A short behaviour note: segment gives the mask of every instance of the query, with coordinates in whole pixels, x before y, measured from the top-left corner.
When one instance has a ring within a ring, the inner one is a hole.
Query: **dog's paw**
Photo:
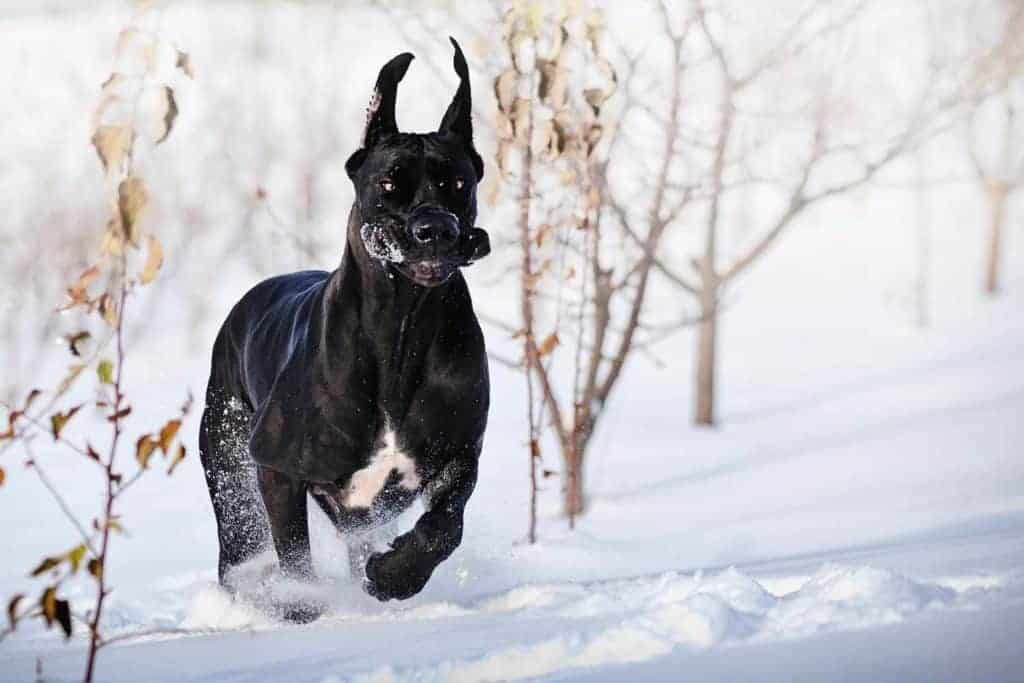
[[[316,620],[322,615],[323,611],[321,606],[305,602],[298,602],[279,606],[278,609],[283,620],[294,624],[307,624]]]
[[[429,572],[425,574],[417,570],[414,564],[409,563],[399,551],[392,550],[384,553],[376,553],[370,556],[366,565],[363,583],[364,589],[368,594],[383,602],[393,599],[403,600],[411,597],[421,591],[429,577]]]

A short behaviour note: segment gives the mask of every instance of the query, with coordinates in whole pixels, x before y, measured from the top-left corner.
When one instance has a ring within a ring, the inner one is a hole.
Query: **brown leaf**
[[[83,272],[72,286],[68,290],[68,294],[73,303],[84,303],[88,301],[88,297],[87,288],[100,276],[100,268],[96,265],[92,265]]]
[[[140,465],[144,469],[148,469],[150,459],[153,453],[160,443],[149,434],[141,436],[137,441],[136,448],[136,458]]]
[[[162,92],[164,99],[164,113],[162,118],[163,130],[160,136],[156,139],[155,144],[161,144],[170,134],[179,110],[177,106],[173,91],[170,87],[164,86]]]
[[[177,49],[176,68],[178,68],[190,79],[194,78],[194,71],[193,71],[189,55],[183,51]]]
[[[502,72],[494,81],[494,89],[497,102],[500,111],[506,113],[510,112],[516,97],[517,81],[517,75],[514,69],[510,68]]]
[[[130,126],[120,125],[102,125],[97,127],[91,141],[97,152],[105,172],[109,174],[113,171],[120,172],[126,160],[130,157],[134,139],[134,131]]]
[[[538,59],[537,62],[540,75],[538,86],[538,95],[541,101],[557,111],[566,105],[568,90],[568,76],[566,70],[553,60]]]
[[[108,221],[101,246],[102,253],[118,256],[123,252],[124,246],[124,241],[121,217],[116,214]]]
[[[147,234],[147,258],[142,272],[140,275],[140,281],[143,285],[148,284],[154,280],[163,263],[163,252],[161,244],[155,236]]]
[[[177,448],[171,459],[167,473],[169,475],[173,474],[174,471],[180,462],[183,461],[186,455],[186,450],[183,444],[179,443]]]
[[[194,400],[194,397],[190,389],[189,389],[185,400],[181,408],[181,412],[182,416],[189,414],[192,408]]]
[[[148,203],[148,193],[144,181],[136,176],[130,176],[121,182],[118,187],[118,206],[123,236],[135,247],[139,246],[139,234],[138,225],[142,214]]]
[[[24,404],[22,412],[27,412],[32,404],[42,393],[42,391],[38,389],[32,389],[27,396]]]
[[[538,357],[542,358],[554,351],[554,349],[558,346],[560,342],[556,332],[549,334],[540,345],[537,350]]]
[[[108,415],[107,422],[115,423],[131,414],[132,410],[131,406],[127,406],[121,409],[109,416]]]
[[[555,224],[545,223],[538,228],[535,238],[536,247],[541,247],[547,239],[554,231],[556,228]]]
[[[69,373],[60,383],[57,391],[58,395],[65,393],[70,387],[75,380],[85,368],[86,364],[75,364],[70,366],[69,367]]]
[[[69,420],[81,409],[82,405],[78,405],[65,412],[58,412],[52,415],[51,416],[51,427],[54,440],[58,440],[61,432]]]
[[[57,616],[56,597],[56,588],[52,586],[45,589],[40,598],[39,605],[49,627]]]
[[[96,558],[91,558],[87,564],[87,569],[90,574],[98,580],[102,578],[103,566],[101,561]]]
[[[117,308],[113,298],[108,293],[104,293],[99,300],[99,309],[103,318],[111,327],[116,328],[119,320]]]
[[[177,419],[171,419],[161,429],[158,442],[161,449],[166,455],[169,451],[170,445],[180,429],[181,424],[181,420]]]
[[[66,638],[70,638],[72,631],[72,625],[70,607],[67,600],[55,600],[55,619],[60,625],[64,633]]]
[[[61,559],[58,557],[45,557],[37,567],[30,572],[30,576],[35,577],[40,575],[60,565]]]
[[[528,142],[526,138],[527,123],[530,111],[530,102],[525,98],[517,98],[514,103],[511,121],[513,128],[513,137],[522,143]]]
[[[3,484],[5,480],[5,472],[1,466],[0,469],[0,485],[4,485]]]
[[[82,354],[79,345],[91,338],[91,334],[86,331],[81,331],[65,337],[69,347],[70,352],[77,357],[81,357]]]
[[[17,607],[21,600],[25,598],[25,595],[20,593],[13,596],[9,601],[7,607],[7,612],[10,628],[12,631],[16,628],[16,624],[18,620]]]

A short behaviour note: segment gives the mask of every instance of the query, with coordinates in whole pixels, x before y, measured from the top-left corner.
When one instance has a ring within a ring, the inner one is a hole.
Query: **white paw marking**
[[[383,445],[372,457],[367,466],[355,472],[350,479],[342,498],[344,506],[350,508],[369,508],[377,495],[382,490],[392,471],[397,471],[401,478],[400,485],[407,490],[412,491],[419,488],[421,481],[416,472],[414,461],[401,451],[397,444],[395,432],[387,428],[383,436]]]

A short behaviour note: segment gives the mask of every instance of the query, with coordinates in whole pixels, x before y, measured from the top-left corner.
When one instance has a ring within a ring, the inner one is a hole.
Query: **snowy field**
[[[984,209],[971,185],[956,184],[931,190],[931,326],[918,328],[907,302],[915,270],[914,199],[894,189],[870,189],[813,211],[737,288],[721,326],[721,425],[714,431],[689,427],[694,336],[685,331],[653,349],[663,366],[635,357],[597,438],[586,473],[591,505],[574,532],[559,515],[557,482],[544,485],[538,544],[526,545],[527,462],[522,376],[499,365],[492,366],[493,404],[477,488],[468,508],[464,543],[415,598],[381,605],[348,580],[344,546],[317,510],[313,519],[314,560],[323,582],[315,586],[265,585],[266,593],[304,591],[330,606],[324,617],[307,626],[284,624],[252,603],[232,602],[216,585],[216,533],[198,457],[186,460],[172,478],[149,475],[127,496],[123,511],[128,535],[115,541],[109,570],[114,589],[106,617],[106,634],[164,631],[111,646],[99,655],[99,681],[492,681],[505,680],[1024,681],[1024,303],[1024,205],[1008,224],[1005,292],[993,300],[980,296]],[[187,385],[199,396],[205,386],[208,346],[227,307],[259,277],[230,262],[206,293],[209,316],[187,331],[148,335],[131,362],[128,393],[137,396],[133,424],[142,427],[179,405]],[[75,536],[32,474],[6,461],[7,479],[0,491],[0,596],[39,588],[25,576],[40,557],[71,546]],[[85,642],[81,632],[66,644],[58,634],[27,622],[0,644],[0,681],[74,680],[82,675]],[[46,453],[49,472],[84,517],[99,503],[91,465]],[[482,265],[466,273],[479,307],[512,308],[512,291]],[[181,128],[167,154],[185,155],[197,130],[184,100]],[[163,330],[184,330],[189,318],[181,307],[167,306],[156,316]],[[39,19],[29,16],[23,24],[26,55],[41,48]],[[499,330],[485,329],[489,345],[512,356],[514,342]],[[169,249],[168,272],[190,274],[189,255]],[[324,264],[341,256],[337,234],[325,235]],[[82,31],[116,31],[116,17],[103,15]],[[198,413],[182,429],[194,455]],[[960,150],[949,140],[934,157],[952,160]],[[361,82],[370,82],[377,57],[359,66]],[[497,236],[513,227],[489,222],[486,208],[480,220]],[[412,87],[426,88],[431,72],[410,73]],[[84,583],[69,586],[72,600],[89,596]],[[254,231],[252,238],[274,247],[273,233]],[[357,125],[362,93],[346,114]],[[281,256],[268,269],[296,266]],[[895,168],[893,178],[908,177],[913,169]]]

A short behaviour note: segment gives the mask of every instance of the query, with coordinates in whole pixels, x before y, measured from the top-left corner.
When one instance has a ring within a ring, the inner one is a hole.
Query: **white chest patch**
[[[410,491],[418,489],[421,481],[416,472],[414,461],[398,448],[395,432],[388,429],[383,436],[383,445],[372,457],[368,465],[354,473],[344,491],[342,498],[343,505],[348,508],[369,508],[375,498],[384,487],[393,470],[400,476],[400,486]]]

